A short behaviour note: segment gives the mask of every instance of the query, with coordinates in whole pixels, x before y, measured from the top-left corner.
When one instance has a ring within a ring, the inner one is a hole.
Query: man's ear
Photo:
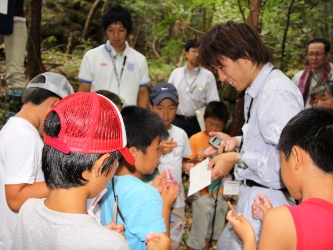
[[[110,156],[110,155],[111,154],[107,153],[103,155],[98,159],[97,160],[94,164],[92,168],[92,171],[96,178],[97,178],[101,175],[101,171],[106,161]]]
[[[303,154],[304,150],[303,152],[300,147],[296,146],[293,146],[292,151],[291,153],[294,159],[295,163],[295,169],[297,170],[302,166],[304,158]]]
[[[327,61],[329,61],[330,57],[330,52],[328,52],[326,56]]]

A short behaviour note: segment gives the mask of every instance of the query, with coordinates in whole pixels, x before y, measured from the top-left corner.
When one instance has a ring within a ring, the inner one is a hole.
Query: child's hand
[[[156,188],[159,192],[160,193],[161,193],[164,185],[168,182],[167,177],[167,171],[169,171],[169,176],[173,176],[172,175],[170,170],[167,170],[162,173],[159,174],[161,175],[156,176],[152,182],[152,184],[151,185]]]
[[[171,248],[171,242],[169,237],[168,237],[163,233],[151,233],[147,235],[146,236],[145,242],[147,243],[147,250],[170,250]]]
[[[269,200],[265,195],[260,194],[255,197],[256,198],[254,203],[252,205],[252,214],[253,218],[259,218],[262,222],[263,220],[264,215],[269,209],[273,208],[272,205]]]
[[[204,151],[199,151],[195,157],[194,157],[192,161],[196,162],[200,162],[206,159],[207,156],[205,155]]]
[[[106,227],[108,229],[115,231],[119,233],[123,236],[125,237],[124,232],[124,225],[122,224],[117,224],[114,222],[112,222],[103,226]]]
[[[170,208],[171,208],[178,195],[178,188],[173,185],[174,184],[168,183],[163,187],[161,194],[161,196],[163,200],[165,205],[166,205]]]
[[[233,214],[231,210],[227,213],[226,219],[230,222],[236,235],[242,240],[244,244],[253,243],[255,247],[256,242],[256,238],[254,230],[251,224],[246,219],[242,214],[238,214],[239,218],[239,220],[236,219]]]
[[[173,148],[177,147],[177,142],[169,140],[165,141],[160,142],[159,146],[160,150],[160,153],[163,155],[169,153],[173,150]]]
[[[190,171],[190,169],[194,167],[194,163],[188,162],[183,162],[182,167],[183,172],[188,175],[189,175]]]

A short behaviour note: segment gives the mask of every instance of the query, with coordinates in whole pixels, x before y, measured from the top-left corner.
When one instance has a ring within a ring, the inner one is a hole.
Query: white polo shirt
[[[79,82],[87,83],[91,84],[91,91],[103,90],[108,90],[117,94],[123,102],[124,106],[133,105],[137,105],[137,99],[140,86],[141,87],[148,86],[150,80],[149,78],[148,67],[146,59],[143,55],[130,47],[126,41],[126,50],[121,55],[114,58],[116,53],[113,47],[108,42],[86,52],[82,60],[78,77]]]
[[[174,85],[178,91],[179,99],[179,106],[177,110],[177,115],[192,116],[196,115],[194,111],[206,105],[211,101],[220,101],[220,100],[216,84],[216,80],[212,72],[199,66],[191,71],[189,71],[186,65],[183,67],[177,68],[172,72],[168,82]]]

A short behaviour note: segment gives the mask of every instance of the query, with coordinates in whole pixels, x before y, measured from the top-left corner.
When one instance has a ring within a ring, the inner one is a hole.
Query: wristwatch
[[[238,168],[243,169],[247,169],[248,167],[243,161],[243,156],[244,152],[243,151],[239,153],[237,164]]]

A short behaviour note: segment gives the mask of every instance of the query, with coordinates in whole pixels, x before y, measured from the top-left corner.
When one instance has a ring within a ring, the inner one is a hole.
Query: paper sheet
[[[207,170],[209,160],[207,157],[207,159],[198,164],[190,170],[190,181],[188,195],[189,196],[195,193],[211,184],[211,170]]]
[[[7,15],[8,7],[8,0],[0,0],[0,13],[6,15]]]

